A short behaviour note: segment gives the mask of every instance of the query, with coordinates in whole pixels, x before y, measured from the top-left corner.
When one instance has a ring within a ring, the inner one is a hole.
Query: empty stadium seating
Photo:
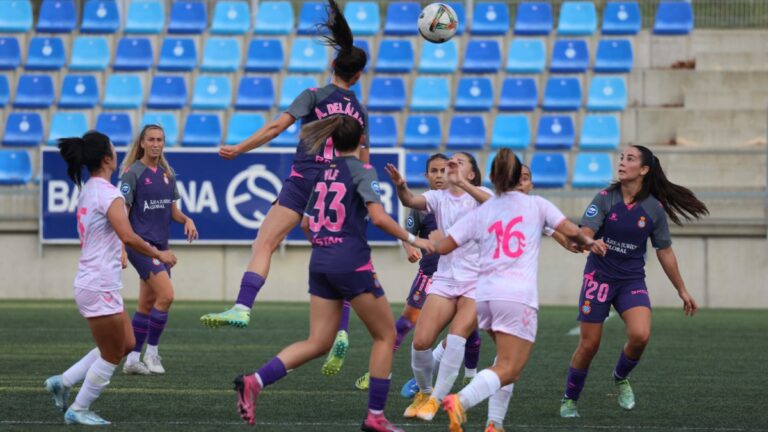
[[[570,116],[562,115],[542,115],[539,119],[535,144],[537,149],[570,149],[575,144],[575,129],[573,120]]]
[[[32,167],[31,160],[27,151],[23,150],[0,149],[0,185],[22,185],[28,183],[32,177]]]
[[[54,87],[52,77],[48,75],[30,74],[21,74],[18,80],[18,84],[16,88],[16,96],[14,100],[14,107],[19,108],[39,108],[43,109],[51,106],[54,99]]]
[[[559,153],[535,153],[530,160],[530,167],[533,181],[537,188],[562,188],[566,183],[568,175],[567,169],[567,165],[564,154]]]
[[[454,115],[451,119],[449,132],[446,144],[446,149],[457,150],[480,150],[484,148],[486,137],[486,131],[485,122],[482,116],[476,115]]]
[[[397,111],[402,110],[406,102],[406,96],[405,85],[401,77],[374,77],[370,85],[367,104],[368,108],[373,111]]]
[[[153,65],[154,59],[151,41],[145,37],[126,37],[119,40],[116,51],[113,67],[115,71],[148,71]]]
[[[207,72],[235,72],[241,68],[241,45],[239,40],[235,38],[214,37],[207,40],[204,47],[200,69]]]
[[[133,133],[130,114],[122,113],[103,112],[98,115],[94,129],[109,136],[115,146],[128,146],[131,142]]]
[[[81,112],[65,111],[59,111],[54,114],[50,124],[50,129],[47,141],[48,145],[56,145],[59,139],[70,137],[77,137],[81,136],[90,129],[88,120],[85,114]]]
[[[491,39],[470,39],[466,48],[463,67],[464,73],[496,73],[501,67],[501,49],[497,40]]]
[[[514,38],[511,43],[508,52],[506,66],[506,71],[510,73],[539,73],[543,72],[546,66],[546,50],[544,42],[540,39],[520,38]]]
[[[620,141],[620,131],[618,118],[614,115],[596,114],[590,114],[583,117],[579,146],[583,150],[592,150],[597,149],[610,150],[614,150],[618,148]]]
[[[247,33],[251,26],[251,17],[248,3],[239,1],[217,1],[215,7],[210,32],[216,35],[242,35]]]
[[[232,98],[232,91],[229,78],[224,76],[200,75],[195,82],[192,99],[191,108],[203,110],[226,110],[230,106]]]
[[[275,91],[272,80],[266,76],[245,76],[241,78],[235,104],[235,109],[248,110],[269,110],[275,103]]]
[[[422,73],[454,73],[458,68],[458,47],[455,39],[453,39],[441,44],[435,44],[430,42],[424,41],[422,46],[418,71]]]
[[[531,129],[529,120],[526,115],[516,114],[501,114],[496,116],[491,135],[490,148],[495,149],[506,147],[519,150],[527,149],[531,141]]]
[[[8,104],[10,97],[10,89],[8,80],[5,75],[0,75],[0,107],[5,107],[6,104]]]
[[[318,24],[324,21],[326,11],[324,2],[319,1],[307,1],[303,3],[299,13],[297,32],[300,35],[315,35],[319,29],[318,28]]]
[[[428,182],[424,174],[426,171],[426,165],[429,157],[429,153],[409,153],[406,157],[406,163],[405,172],[406,182],[412,187],[428,187]]]
[[[640,8],[637,1],[617,1],[606,3],[603,16],[602,33],[605,35],[632,35],[636,34],[640,31],[642,23]]]
[[[559,39],[554,44],[550,69],[551,72],[560,73],[578,73],[585,72],[589,65],[589,51],[585,40],[581,39]]]
[[[171,112],[162,112],[146,111],[141,120],[141,126],[142,128],[147,125],[159,125],[163,128],[165,135],[166,145],[174,146],[178,143],[179,131],[177,116]]]
[[[627,73],[631,71],[633,66],[633,49],[630,41],[625,39],[602,39],[598,45],[594,67],[595,72],[602,73]]]
[[[396,35],[405,36],[418,34],[418,29],[416,24],[421,10],[420,3],[404,1],[402,2],[390,2],[388,5],[386,19],[384,27],[384,35]]]
[[[11,112],[6,121],[2,144],[5,146],[38,146],[43,140],[44,129],[42,119],[39,113],[31,112]]]
[[[538,92],[535,80],[529,77],[523,77],[519,78],[505,78],[503,82],[498,105],[499,111],[532,111],[538,106]]]
[[[108,67],[110,60],[110,50],[108,42],[104,37],[85,36],[75,37],[72,47],[70,62],[68,66],[70,70],[83,71],[104,71]]]
[[[327,48],[316,40],[309,38],[294,38],[292,43],[288,67],[288,72],[313,73],[323,72],[328,66],[329,62]]]
[[[128,11],[126,17],[125,27],[124,31],[129,34],[133,33],[144,34],[158,34],[162,32],[164,28],[166,19],[164,2],[161,0],[141,0],[128,3]]]
[[[403,147],[413,149],[438,149],[442,142],[442,132],[440,120],[436,115],[422,115],[412,114],[406,119],[403,143]]]
[[[368,124],[369,130],[369,139],[371,147],[395,147],[398,142],[398,132],[397,121],[393,115],[383,114],[375,114],[369,116]]]
[[[139,76],[127,74],[112,74],[107,79],[106,85],[104,93],[103,107],[109,109],[136,109],[142,106],[144,99],[144,94],[142,82]]]
[[[65,65],[66,61],[64,46],[62,39],[58,37],[33,37],[29,42],[25,67],[28,70],[59,70]]]
[[[283,78],[282,88],[281,89],[278,108],[281,110],[285,110],[301,92],[308,88],[318,87],[317,80],[313,77],[309,76],[289,75]]]
[[[578,78],[561,76],[551,76],[548,80],[546,84],[542,105],[543,109],[549,111],[576,111],[581,108],[582,94],[580,81]]]
[[[289,34],[293,31],[294,23],[294,16],[293,9],[290,2],[286,1],[264,1],[259,3],[259,7],[254,26],[254,33],[258,34],[281,35],[285,35]]]
[[[197,51],[194,40],[190,38],[182,38],[166,37],[163,42],[157,67],[158,71],[192,71],[197,65]]]
[[[219,146],[222,141],[222,131],[220,119],[217,115],[192,113],[186,117],[182,141],[182,146],[195,147],[212,147]]]
[[[354,35],[365,36],[372,36],[378,33],[381,27],[379,6],[377,2],[371,1],[350,1],[345,5],[344,14]]]
[[[37,32],[46,33],[69,33],[76,27],[77,15],[75,0],[43,0],[38,13]]]
[[[169,34],[200,34],[204,32],[207,27],[207,12],[206,3],[192,0],[176,0],[172,3],[167,31]]]
[[[4,5],[2,14],[0,14],[0,32],[19,33],[26,33],[32,28],[33,22],[32,4],[30,0],[13,0]]]
[[[281,70],[285,61],[283,45],[279,39],[255,38],[250,41],[246,59],[245,70],[249,72],[276,72]]]
[[[596,76],[591,80],[587,103],[587,109],[593,111],[621,111],[625,109],[627,102],[627,96],[626,83],[624,77],[618,77]]]
[[[186,84],[183,77],[166,75],[156,75],[152,81],[149,96],[147,102],[147,107],[154,109],[179,109],[184,107],[187,102],[187,91]]]
[[[611,156],[606,153],[579,153],[574,164],[574,169],[572,183],[573,187],[580,188],[603,188],[609,185],[613,174],[613,170]]]
[[[230,117],[227,129],[227,136],[225,140],[225,144],[230,145],[234,145],[239,143],[249,137],[266,123],[262,114],[240,113],[235,113]]]
[[[510,25],[509,10],[507,4],[502,2],[475,2],[472,24],[470,30],[473,35],[488,35],[499,36],[504,35],[509,31]]]
[[[558,22],[558,34],[562,35],[577,36],[588,36],[593,34],[597,27],[597,16],[595,6],[591,1],[569,1],[562,4],[560,10],[560,14]]]
[[[99,90],[96,78],[92,75],[68,75],[64,77],[61,89],[61,94],[58,103],[59,108],[77,108],[88,109],[93,108],[99,103]]]
[[[117,32],[120,26],[120,16],[116,0],[87,0],[84,6],[80,29],[80,33],[87,33],[110,34]]]
[[[390,39],[382,39],[379,45],[375,68],[376,72],[389,73],[408,73],[413,69],[414,63],[414,53],[413,46],[410,40]]]
[[[690,33],[693,28],[693,12],[692,3],[685,1],[676,1],[662,0],[658,5],[653,30],[654,34],[665,35],[678,35]]]
[[[443,111],[447,110],[451,102],[451,92],[448,78],[438,77],[420,76],[415,79],[413,86],[411,101],[409,106],[412,111]]]
[[[17,37],[0,37],[0,70],[15,70],[21,63],[21,52],[19,43]]]
[[[455,100],[454,109],[460,111],[486,111],[490,110],[494,102],[494,90],[492,82],[490,78],[480,77],[465,77],[460,80],[457,87],[456,102]]]
[[[518,35],[547,35],[553,30],[553,15],[551,5],[547,2],[521,2],[518,6],[514,30],[514,33]]]

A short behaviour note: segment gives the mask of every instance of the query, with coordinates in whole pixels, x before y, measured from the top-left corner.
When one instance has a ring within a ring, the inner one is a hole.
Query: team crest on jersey
[[[154,258],[156,259],[152,259],[152,261],[153,265],[157,266],[161,265],[161,263],[158,259]]]
[[[120,190],[122,194],[127,195],[130,191],[130,186],[126,183],[121,183],[120,188]]]
[[[589,217],[593,217],[597,215],[598,214],[598,210],[597,206],[593,204],[588,207],[585,213],[586,216]]]
[[[609,216],[609,220],[614,222],[618,221],[618,217],[616,213],[614,212]]]
[[[378,182],[375,180],[371,182],[371,187],[374,192],[378,195],[382,195],[382,192]]]
[[[582,304],[581,310],[582,314],[587,315],[591,314],[592,308],[589,300],[585,300],[583,306]]]
[[[411,216],[410,215],[407,219],[407,220],[406,224],[408,228],[412,228],[414,226],[415,222],[413,217]]]
[[[421,298],[421,294],[419,291],[415,291],[413,295],[413,301],[417,303],[420,302]]]
[[[642,228],[641,229],[646,227],[646,220],[645,216],[641,216],[638,221],[637,224],[638,228]]]

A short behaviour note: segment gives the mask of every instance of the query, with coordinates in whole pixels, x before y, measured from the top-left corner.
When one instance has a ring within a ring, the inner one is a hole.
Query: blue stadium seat
[[[585,150],[603,149],[606,150],[614,150],[619,147],[620,139],[620,129],[618,117],[613,115],[589,114],[583,117],[580,139],[579,142],[580,149]]]
[[[567,180],[567,166],[565,156],[560,153],[535,153],[530,162],[530,168],[533,180],[538,188],[559,188],[564,187]]]
[[[498,2],[477,2],[474,7],[473,20],[470,32],[474,35],[489,35],[500,36],[504,35],[509,31],[510,25],[509,10],[506,3]]]
[[[14,70],[21,64],[21,53],[18,40],[14,37],[0,37],[0,70]]]
[[[562,35],[579,36],[590,36],[597,30],[597,16],[595,6],[592,1],[568,1],[561,5],[558,23],[558,34]]]
[[[551,5],[547,2],[523,2],[518,5],[517,14],[514,31],[515,35],[547,35],[552,31],[553,25],[553,15]]]
[[[438,149],[442,142],[442,130],[440,120],[437,115],[432,115],[410,114],[407,118],[405,126],[404,136],[402,146],[411,149]]]
[[[457,150],[479,150],[484,147],[486,139],[486,130],[485,123],[482,116],[478,115],[454,115],[451,120],[450,128],[446,145],[446,149]]]
[[[95,107],[99,101],[99,90],[96,77],[92,75],[66,75],[63,80],[61,87],[61,95],[58,104],[59,108],[77,108],[90,109]]]
[[[318,82],[314,76],[291,75],[287,75],[283,78],[278,108],[280,111],[287,109],[297,96],[302,92],[308,88],[314,88],[318,87]]]
[[[538,92],[535,78],[525,77],[519,78],[505,78],[503,82],[498,107],[499,111],[534,111],[538,105]]]
[[[508,51],[506,67],[506,71],[510,73],[542,73],[546,65],[546,49],[543,40],[538,39],[514,38],[511,43]]]
[[[396,119],[393,115],[385,114],[371,114],[368,119],[369,135],[370,135],[369,139],[371,147],[396,147],[398,140],[398,128]]]
[[[216,35],[243,35],[247,33],[250,28],[251,18],[249,7],[247,2],[239,1],[217,1],[215,7],[210,32]]]
[[[79,137],[89,130],[88,120],[85,114],[81,112],[61,111],[57,111],[53,116],[51,121],[49,134],[47,142],[48,145],[56,145],[59,138]]]
[[[420,4],[416,2],[402,1],[404,2],[389,2],[387,10],[387,14],[384,27],[384,35],[394,35],[409,36],[418,34],[418,27],[417,23],[421,10]]]
[[[222,140],[222,133],[220,120],[218,115],[212,114],[198,114],[189,114],[186,118],[182,141],[182,146],[191,147],[215,147],[220,145]]]
[[[495,96],[491,79],[482,77],[466,77],[460,79],[458,86],[454,109],[461,111],[489,111],[493,105]]]
[[[119,40],[117,47],[113,68],[117,71],[146,71],[152,68],[154,60],[152,45],[148,37],[124,37]]]
[[[572,182],[573,188],[604,188],[609,185],[613,177],[612,157],[606,153],[579,153],[576,157]]]
[[[77,16],[76,8],[74,0],[43,0],[38,13],[38,20],[36,30],[40,33],[70,33],[75,29]]]
[[[204,47],[201,66],[201,71],[218,72],[235,72],[239,70],[241,65],[241,46],[239,38],[212,37],[207,40]]]
[[[304,1],[300,10],[299,14],[297,30],[297,34],[302,35],[317,35],[319,31],[323,33],[327,33],[327,30],[319,28],[318,24],[324,22],[326,17],[326,3],[321,1]]]
[[[284,52],[282,44],[279,39],[269,39],[253,38],[249,45],[246,61],[245,70],[249,72],[277,72],[282,70],[284,62]]]
[[[518,150],[523,150],[527,148],[531,141],[531,132],[530,123],[527,115],[517,114],[498,114],[495,119],[491,135],[491,140],[490,145],[492,149],[505,148],[510,148]]]
[[[16,150],[2,149],[0,152],[0,185],[23,185],[29,182],[32,178],[33,173],[31,160],[27,150]]]
[[[572,148],[575,142],[575,130],[572,118],[570,116],[552,115],[542,115],[539,119],[536,137],[536,147],[542,149],[568,149]]]
[[[8,103],[10,96],[10,92],[8,80],[5,75],[0,75],[0,108],[4,107]]]
[[[380,17],[380,13],[378,3],[371,1],[350,1],[345,5],[344,14],[354,35],[359,36],[372,36],[378,34],[381,26]]]
[[[179,76],[168,76],[156,75],[153,79],[147,103],[147,107],[154,109],[181,109],[187,104],[187,90],[184,78]]]
[[[287,35],[293,32],[294,24],[294,16],[293,9],[289,1],[263,1],[259,3],[259,8],[256,16],[254,28],[254,33],[258,34]]]
[[[51,76],[47,75],[37,75],[23,74],[19,77],[16,91],[16,95],[13,106],[17,108],[35,108],[46,109],[52,105],[54,98],[54,88]]]
[[[430,153],[409,153],[406,155],[405,174],[407,184],[412,187],[425,188],[429,186],[429,183],[424,174],[426,171],[426,166],[430,156]]]
[[[498,72],[501,66],[501,49],[498,41],[489,39],[479,40],[470,39],[468,43],[465,54],[463,68],[463,72],[468,73],[494,73]]]
[[[5,130],[2,142],[4,146],[36,146],[43,142],[43,126],[42,119],[39,113],[31,112],[12,112],[9,115],[5,125]]]
[[[191,71],[195,69],[197,65],[197,52],[193,38],[178,38],[166,37],[163,42],[157,67],[161,71]]]
[[[66,61],[64,46],[62,39],[57,37],[34,37],[29,41],[27,58],[25,68],[29,70],[59,70],[65,65]]]
[[[433,73],[452,74],[456,72],[458,67],[458,48],[455,38],[441,44],[435,44],[424,40],[421,51],[418,72],[423,73]]]
[[[601,39],[598,45],[594,68],[595,72],[604,73],[627,73],[631,71],[633,66],[633,53],[632,46],[629,40],[625,39]]]
[[[663,35],[684,35],[689,33],[693,30],[694,22],[692,3],[687,1],[670,1],[662,0],[658,5],[653,30],[654,34]]]
[[[102,104],[103,108],[108,109],[136,109],[140,108],[143,102],[144,96],[142,81],[138,75],[120,74],[112,74],[107,78],[106,87],[104,93],[105,95]]]
[[[391,73],[408,73],[414,68],[414,53],[413,46],[410,40],[406,39],[382,39],[379,44],[378,55],[375,68],[376,72]]]
[[[374,77],[371,82],[369,92],[367,104],[368,109],[374,111],[397,111],[401,110],[405,107],[406,97],[405,85],[402,78],[396,77]]]
[[[300,126],[298,122],[295,122],[274,139],[269,145],[272,147],[295,147],[299,141]]]
[[[89,33],[112,34],[117,32],[120,26],[120,16],[116,0],[87,0],[84,7],[80,30],[81,33]]]
[[[235,104],[235,108],[239,110],[269,110],[275,105],[275,91],[272,79],[267,76],[243,76],[240,81]]]
[[[582,95],[581,86],[579,78],[569,77],[556,77],[550,76],[547,82],[544,94],[542,105],[543,110],[550,111],[575,111],[580,109],[582,104]]]
[[[634,35],[638,33],[642,26],[642,19],[639,5],[637,1],[617,1],[606,3],[604,11],[602,30],[603,35]]]
[[[463,34],[467,25],[467,16],[465,8],[463,1],[456,1],[452,2],[442,2],[448,5],[453,9],[456,14],[457,19],[458,23],[456,34],[461,35]]]
[[[627,103],[627,94],[625,77],[609,77],[595,76],[591,81],[587,103],[587,110],[594,111],[623,111]]]
[[[26,33],[32,28],[33,20],[32,6],[30,0],[13,0],[4,5],[3,14],[0,14],[0,32],[5,33]]]
[[[129,3],[124,32],[128,34],[134,33],[143,34],[159,34],[163,31],[165,24],[165,9],[163,0],[135,0]]]
[[[410,109],[413,111],[444,111],[449,108],[451,101],[451,92],[448,79],[443,77],[417,76],[414,81],[411,94]]]
[[[320,73],[326,71],[329,65],[328,52],[327,47],[318,40],[311,38],[293,38],[289,60],[288,69],[289,72]]]
[[[262,114],[240,113],[234,113],[230,116],[227,131],[227,135],[225,140],[225,144],[230,145],[235,145],[245,140],[262,127],[266,123]]]
[[[191,109],[212,110],[228,109],[231,103],[232,93],[230,78],[226,76],[199,75],[196,80],[193,92]]]
[[[132,128],[130,115],[126,113],[119,113],[103,112],[98,115],[95,128],[98,131],[110,137],[112,143],[116,146],[126,146],[130,144],[132,139]]]
[[[170,146],[174,146],[178,144],[179,128],[177,118],[175,114],[167,112],[156,112],[146,111],[142,117],[141,125],[142,129],[146,125],[152,124],[153,125],[159,125],[164,129],[165,135],[166,145]]]
[[[207,15],[206,2],[195,1],[191,0],[175,0],[172,4],[167,32],[171,34],[200,34],[206,31],[207,25]]]
[[[553,48],[552,59],[550,66],[550,71],[557,73],[578,73],[585,72],[589,65],[589,54],[588,47],[585,40],[569,39],[561,39],[556,41]]]
[[[81,36],[74,39],[69,67],[70,70],[85,71],[104,71],[109,64],[110,58],[110,49],[106,38],[102,37],[97,37]]]

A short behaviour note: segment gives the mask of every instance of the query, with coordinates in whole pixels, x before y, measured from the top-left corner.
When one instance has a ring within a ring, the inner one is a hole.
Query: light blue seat
[[[579,78],[569,77],[551,77],[547,81],[542,104],[543,111],[575,111],[580,109],[582,104],[582,95],[581,86]]]
[[[410,108],[413,111],[444,111],[449,108],[451,101],[451,92],[448,79],[443,77],[419,76],[415,78],[412,89]]]
[[[26,33],[32,28],[33,20],[32,6],[30,0],[12,0],[3,4],[3,12],[0,16],[0,32],[5,33]]]
[[[125,33],[152,34],[159,34],[163,31],[165,24],[165,9],[163,0],[134,0],[128,4],[128,11],[126,16]]]
[[[124,37],[119,40],[117,47],[113,68],[117,71],[146,71],[152,68],[154,60],[152,44],[148,37]]]
[[[293,38],[289,60],[288,69],[289,72],[320,73],[328,69],[329,62],[327,47],[318,40],[311,38]]]
[[[23,185],[31,181],[33,173],[31,159],[26,150],[20,150],[0,149],[0,185],[10,186],[15,185]]]
[[[206,31],[207,25],[207,15],[206,2],[187,0],[175,0],[172,4],[167,32],[171,34],[200,34]]]
[[[597,16],[595,6],[592,1],[568,1],[561,5],[558,23],[558,34],[562,35],[579,36],[590,36],[597,30]]]
[[[116,146],[126,146],[131,144],[133,134],[130,114],[122,113],[102,112],[97,117],[95,129],[96,130],[110,137],[112,143]]]
[[[536,187],[541,188],[561,188],[565,186],[568,174],[566,161],[564,155],[560,153],[535,153],[531,159],[530,164],[530,168]]]
[[[598,45],[594,68],[595,72],[604,73],[627,73],[631,71],[633,66],[633,53],[632,46],[629,40],[625,39],[601,39]]]
[[[230,78],[226,76],[219,76],[201,75],[197,77],[194,88],[191,108],[203,110],[221,110],[228,109],[231,103],[232,93]]]
[[[587,110],[594,111],[623,111],[627,103],[627,97],[626,82],[624,77],[610,76],[612,77],[595,76],[591,81],[587,103]]]
[[[84,6],[80,29],[80,33],[89,33],[112,34],[117,32],[120,26],[120,16],[116,0],[87,0]]]
[[[259,3],[259,8],[256,16],[254,28],[254,33],[259,34],[282,35],[287,35],[293,32],[294,24],[294,16],[293,9],[289,1],[263,1]]]
[[[222,137],[221,123],[218,115],[213,114],[199,114],[195,113],[187,115],[182,140],[182,146],[189,147],[215,147],[221,145]]]
[[[235,108],[239,110],[269,110],[275,105],[275,91],[273,82],[271,78],[267,76],[243,76],[240,81],[236,99]]]
[[[396,77],[374,77],[370,86],[367,104],[368,109],[372,111],[400,111],[405,107],[406,97],[405,85],[402,78]]]
[[[79,137],[89,130],[88,120],[83,112],[59,111],[53,115],[51,122],[47,145],[56,145],[60,138]]]
[[[472,39],[468,42],[465,54],[464,62],[462,70],[466,73],[494,73],[498,72],[501,66],[501,49],[497,40],[487,39],[478,40]]]
[[[297,34],[302,35],[318,35],[318,33],[323,34],[327,33],[327,30],[319,28],[318,25],[326,20],[326,3],[321,1],[304,1],[300,10],[297,29]]]
[[[520,38],[514,38],[511,43],[508,51],[506,67],[507,73],[542,73],[546,65],[546,49],[543,40],[538,39]]]
[[[10,97],[10,92],[8,80],[5,75],[0,75],[0,108],[4,107],[9,101]]]
[[[363,50],[366,54],[367,61],[364,69],[364,73],[368,71],[372,61],[369,42],[365,39],[358,38],[354,40],[353,45]]]
[[[191,71],[195,69],[197,65],[197,51],[195,45],[194,40],[190,38],[178,38],[166,37],[163,42],[157,67],[158,71]]]
[[[615,115],[593,114],[589,114],[583,117],[579,146],[583,150],[593,150],[597,149],[608,150],[614,150],[619,147],[620,139],[620,132],[619,119]]]
[[[523,2],[518,5],[517,14],[514,31],[515,35],[547,35],[553,30],[553,15],[551,5],[547,2],[535,1],[537,2]]]
[[[529,120],[527,115],[519,114],[498,114],[495,119],[491,135],[490,147],[493,149],[506,148],[510,148],[518,150],[524,150],[530,145],[531,139],[531,129]]]
[[[214,13],[210,30],[211,34],[220,35],[243,35],[247,33],[250,28],[251,20],[251,16],[248,3],[243,1],[218,1],[215,6]]]
[[[384,28],[384,35],[394,35],[409,36],[418,34],[418,27],[417,23],[421,10],[420,4],[416,2],[402,1],[403,2],[388,2],[387,13]]]
[[[79,108],[88,109],[93,108],[99,103],[99,90],[95,75],[91,75],[68,75],[64,77],[61,87],[61,95],[58,104],[59,108]]]
[[[404,135],[402,146],[409,149],[438,149],[442,142],[442,133],[441,122],[437,115],[414,114],[410,114],[407,118],[405,126]]]
[[[187,103],[187,88],[184,78],[179,76],[172,76],[156,75],[153,79],[150,90],[149,96],[147,102],[147,107],[151,109],[182,109]]]
[[[375,68],[376,72],[391,73],[408,73],[414,68],[414,53],[413,46],[410,40],[406,39],[382,39],[379,45],[378,54]]]
[[[604,11],[602,30],[603,35],[634,35],[638,33],[642,26],[642,19],[639,5],[637,1],[617,1],[606,3]]]
[[[62,39],[57,37],[34,37],[29,41],[27,59],[25,68],[29,70],[59,70],[66,64],[66,57],[64,49],[64,45]]]
[[[74,0],[43,0],[38,13],[38,20],[36,28],[37,32],[42,33],[70,33],[75,29],[77,22],[77,13]]]
[[[425,176],[426,168],[430,155],[429,153],[408,153],[406,156],[405,173],[406,171],[406,181],[409,186],[419,188],[425,188],[429,186],[428,181]]]
[[[451,120],[450,128],[446,145],[446,149],[457,150],[479,150],[484,147],[486,139],[486,130],[485,123],[481,115],[454,115]]]
[[[294,100],[300,93],[309,88],[314,88],[318,87],[318,82],[314,76],[290,75],[286,75],[283,79],[281,89],[280,98],[278,104],[278,109],[282,111],[288,108]]]
[[[693,30],[694,24],[693,10],[692,3],[687,1],[670,1],[662,0],[658,5],[655,18],[653,33],[660,35],[684,35],[689,33]]]
[[[298,122],[295,122],[286,129],[280,134],[270,143],[270,147],[296,147],[299,141],[299,133],[301,128]]]
[[[443,2],[451,7],[455,11],[458,22],[458,25],[456,33],[458,35],[464,34],[467,24],[468,24],[466,10],[463,1],[456,1],[452,2]]]
[[[473,20],[470,32],[474,35],[486,35],[501,36],[506,34],[510,28],[510,16],[508,7],[506,3],[498,2],[477,2],[474,7]]]
[[[575,142],[575,130],[572,118],[570,116],[552,115],[542,115],[539,119],[536,136],[535,146],[540,149],[568,149],[572,148]]]
[[[572,182],[573,188],[605,188],[610,184],[613,177],[612,157],[606,153],[579,153],[576,157]]]
[[[538,105],[538,92],[535,78],[525,77],[519,78],[505,78],[502,84],[498,107],[499,111],[534,111]]]
[[[81,71],[105,71],[109,64],[111,53],[107,39],[103,37],[81,36],[75,38],[72,47],[71,57],[69,67],[70,70]]]
[[[253,38],[250,43],[247,54],[245,70],[249,72],[277,72],[282,70],[284,62],[284,52],[282,42],[278,39],[269,39]]]
[[[556,73],[578,73],[585,72],[589,65],[589,54],[588,47],[585,40],[573,39],[561,39],[556,41],[553,48],[552,59],[550,66],[550,71]]]
[[[452,74],[456,72],[458,68],[458,48],[455,38],[441,44],[435,44],[424,40],[421,51],[418,72],[423,73],[431,73]]]
[[[144,98],[143,85],[141,79],[138,75],[124,74],[111,74],[107,79],[104,94],[105,94],[102,106],[106,109],[137,109],[141,107]]]
[[[212,37],[207,40],[203,50],[201,70],[209,72],[235,72],[240,69],[241,63],[241,46],[239,38]]]
[[[162,127],[165,133],[166,146],[174,146],[178,144],[179,130],[178,121],[175,114],[168,112],[157,112],[147,111],[142,115],[141,126],[142,128],[147,125],[158,125]]]
[[[494,102],[494,92],[492,82],[490,78],[478,77],[466,77],[460,79],[458,86],[454,109],[461,111],[486,111],[490,110]]]
[[[230,116],[227,129],[227,135],[225,140],[225,144],[230,145],[235,145],[245,140],[258,130],[265,124],[265,120],[263,114],[243,113],[239,113],[235,112]]]
[[[18,40],[14,37],[0,37],[0,70],[14,70],[21,65],[21,52]]]
[[[54,88],[51,76],[47,75],[41,75],[23,74],[19,77],[16,91],[16,95],[13,106],[17,108],[35,108],[46,109],[52,105],[54,98]]]
[[[344,14],[349,25],[354,35],[359,36],[372,36],[378,34],[381,26],[380,12],[379,7],[377,2],[369,1],[350,1],[345,5]]]
[[[7,118],[2,142],[4,146],[36,146],[43,142],[43,126],[42,119],[39,113],[31,112],[11,112]]]
[[[370,135],[369,139],[371,147],[396,147],[398,140],[398,128],[396,119],[393,115],[385,114],[371,114],[368,119],[369,135]]]

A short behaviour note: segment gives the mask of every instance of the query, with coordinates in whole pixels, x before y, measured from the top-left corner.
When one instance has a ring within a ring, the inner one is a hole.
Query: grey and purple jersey
[[[124,196],[126,205],[130,206],[129,220],[134,231],[144,240],[160,248],[166,248],[170,235],[170,226],[173,202],[179,199],[175,178],[159,166],[155,169],[149,168],[140,161],[135,161],[120,178],[120,191]]]
[[[436,220],[433,213],[429,213],[421,212],[412,208],[407,219],[406,226],[407,231],[421,238],[427,239],[430,233],[438,229]],[[439,254],[427,254],[425,250],[421,250],[422,256],[419,265],[422,272],[428,275],[432,275],[437,269],[439,258]]]
[[[310,272],[341,273],[371,270],[371,252],[366,233],[368,222],[367,203],[381,203],[377,174],[374,168],[354,157],[340,157],[335,159],[320,172],[305,211],[309,219],[313,247],[310,262]]]
[[[623,280],[642,279],[646,276],[644,270],[647,239],[651,239],[652,246],[657,249],[663,249],[671,246],[671,239],[666,215],[663,206],[655,197],[651,196],[640,202],[628,206],[624,203],[621,191],[617,188],[600,191],[588,207],[581,221],[581,225],[595,231],[595,239],[602,238],[608,247],[608,251],[604,258],[590,253],[587,266],[593,265],[601,272],[604,278],[612,280]]]

